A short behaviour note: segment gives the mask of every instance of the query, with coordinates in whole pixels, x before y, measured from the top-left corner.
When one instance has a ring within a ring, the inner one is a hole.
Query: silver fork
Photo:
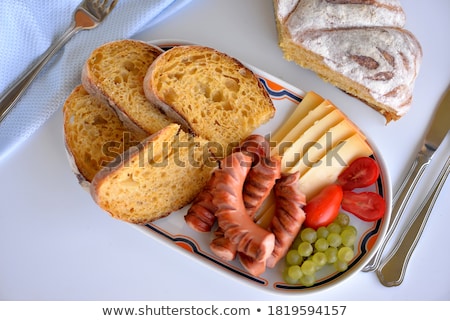
[[[81,30],[87,30],[95,28],[102,22],[115,6],[119,0],[85,0],[80,3],[74,12],[72,22],[70,26],[60,38],[56,41],[44,52],[36,63],[0,98],[0,123],[6,116],[10,112],[26,90],[42,69],[50,60],[75,34]]]

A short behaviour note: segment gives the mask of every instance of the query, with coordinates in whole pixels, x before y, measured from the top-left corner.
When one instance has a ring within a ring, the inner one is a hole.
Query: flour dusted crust
[[[401,6],[399,1],[395,0],[275,0],[275,3],[278,19],[282,21],[293,35],[309,30],[366,27],[387,26],[403,28],[406,20],[405,14]]]
[[[286,59],[294,61],[303,67],[313,70],[322,78],[350,94],[362,100],[385,116],[387,121],[399,119],[410,109],[414,84],[420,66],[422,55],[421,47],[414,35],[404,29],[405,15],[398,0],[274,0],[274,5],[280,45]]]

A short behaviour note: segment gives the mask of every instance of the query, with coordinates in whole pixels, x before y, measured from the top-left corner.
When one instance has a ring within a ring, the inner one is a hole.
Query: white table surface
[[[138,231],[126,223],[112,219],[95,205],[88,194],[81,189],[69,168],[63,146],[62,133],[62,114],[59,110],[38,132],[0,164],[0,300],[300,300],[450,300],[450,257],[448,249],[448,233],[450,225],[450,182],[446,183],[409,265],[405,280],[400,287],[388,288],[380,284],[375,274],[359,272],[343,284],[317,294],[302,296],[279,296],[228,277]],[[367,134],[384,156],[394,189],[398,187],[418,150],[438,101],[450,82],[450,42],[448,37],[450,4],[447,0],[423,1],[402,1],[407,17],[407,28],[417,36],[423,47],[424,59],[416,85],[412,110],[399,121],[385,125],[384,119],[365,105],[319,79],[313,73],[284,60],[278,45],[271,0],[194,0],[179,12],[155,26],[136,35],[136,39],[151,40],[168,38],[186,40],[214,47],[263,70],[305,91],[313,90],[334,102]],[[419,186],[418,195],[413,197],[411,206],[417,205],[450,150],[448,136]]]

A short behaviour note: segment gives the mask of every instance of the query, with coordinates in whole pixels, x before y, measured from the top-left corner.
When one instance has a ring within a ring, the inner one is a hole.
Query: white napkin
[[[116,6],[106,19],[96,28],[88,31],[84,30],[77,33],[66,45],[44,68],[15,107],[0,124],[0,161],[16,147],[31,135],[59,108],[76,85],[80,83],[81,68],[91,51],[103,43],[118,39],[129,38],[138,32],[158,22],[187,4],[191,0],[119,0]],[[0,20],[2,24],[0,31],[0,95],[4,94],[12,83],[20,77],[28,67],[32,65],[51,44],[57,38],[69,27],[75,9],[82,0],[52,0],[40,1],[18,0],[3,0],[0,6]]]

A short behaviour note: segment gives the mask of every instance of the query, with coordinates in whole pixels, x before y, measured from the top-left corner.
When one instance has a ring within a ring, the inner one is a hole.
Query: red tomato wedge
[[[379,167],[375,160],[369,157],[361,157],[356,159],[339,175],[337,180],[337,184],[341,185],[344,190],[352,190],[356,188],[361,188],[366,187],[372,185],[376,181],[378,177],[380,172]]]
[[[343,191],[341,186],[336,184],[332,184],[322,189],[320,193],[315,196],[305,205],[304,210],[306,217],[304,224],[306,227],[310,227],[316,229],[322,226],[326,226],[334,221],[338,214],[340,209],[342,198],[343,200]]]
[[[375,221],[383,217],[385,213],[386,209],[386,205],[385,201],[379,194],[372,192],[364,192],[358,193],[351,191],[344,191],[343,194],[342,205],[342,209],[351,213],[362,220],[367,221]]]

